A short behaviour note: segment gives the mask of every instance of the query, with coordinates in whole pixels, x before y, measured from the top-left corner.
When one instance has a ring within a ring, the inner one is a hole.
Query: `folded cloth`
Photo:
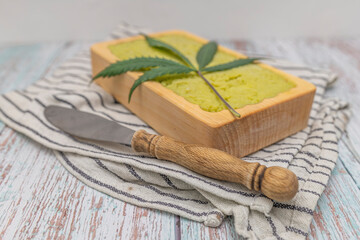
[[[251,162],[258,162],[267,166],[279,166],[289,168],[299,177],[299,191],[292,201],[285,203],[273,201],[261,194],[247,189],[241,185],[207,178],[171,162],[158,160],[135,152],[128,146],[88,141],[70,136],[50,124],[44,116],[44,108],[49,105],[57,105],[90,112],[115,121],[135,130],[144,129],[155,134],[151,128],[117,102],[96,84],[89,85],[91,78],[91,68],[89,50],[87,49],[61,65],[51,76],[38,81],[24,90],[14,91],[0,96],[0,119],[10,127],[26,135],[36,141],[54,150],[57,158],[69,172],[88,185],[111,196],[136,205],[167,211],[203,223],[208,226],[215,227],[220,225],[225,215],[233,215],[236,233],[252,239],[303,239],[307,236],[317,202],[325,188],[338,157],[338,142],[350,116],[347,104],[337,99],[325,99],[324,93],[327,86],[335,80],[335,75],[328,71],[289,63],[284,61],[269,59],[264,62],[316,84],[317,89],[308,125],[305,129],[293,135],[242,159]],[[128,37],[146,31],[126,24],[120,26],[111,34],[112,38]]]

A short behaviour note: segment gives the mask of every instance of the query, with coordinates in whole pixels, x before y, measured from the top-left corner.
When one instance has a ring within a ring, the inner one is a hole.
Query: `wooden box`
[[[164,87],[158,82],[150,81],[140,85],[133,95],[129,105],[128,100],[129,89],[141,73],[129,72],[120,76],[98,79],[96,82],[109,93],[113,95],[116,99],[159,133],[187,143],[196,143],[219,149],[238,157],[245,156],[282,139],[306,127],[315,92],[315,86],[306,81],[264,64],[258,64],[261,66],[282,75],[297,85],[288,91],[279,94],[275,97],[266,99],[257,104],[249,105],[236,110],[241,114],[241,118],[236,118],[227,110],[216,112],[208,112],[203,110],[197,105],[191,103],[172,91]],[[109,50],[107,46],[141,38],[141,36],[127,38],[94,44],[91,48],[92,68],[93,76],[118,59]],[[186,35],[204,44],[208,41],[183,31],[168,31],[149,35],[154,37],[166,34],[173,34]],[[220,46],[218,51],[224,51],[242,58],[246,56]]]

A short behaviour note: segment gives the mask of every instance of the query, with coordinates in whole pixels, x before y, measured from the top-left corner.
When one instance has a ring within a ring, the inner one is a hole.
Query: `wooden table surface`
[[[137,207],[112,198],[85,185],[67,172],[56,159],[52,151],[38,144],[21,134],[15,132],[0,121],[0,239],[164,239],[241,239],[234,230],[232,218],[227,218],[219,228],[210,228],[203,225],[165,212]],[[304,63],[314,66],[331,69],[339,74],[339,79],[328,92],[327,95],[341,98],[351,103],[353,115],[348,127],[348,137],[343,137],[339,145],[340,151],[338,162],[325,191],[319,200],[310,229],[309,239],[360,239],[360,160],[351,149],[351,141],[354,148],[360,149],[360,39],[321,40],[315,39],[281,40],[271,40],[241,41],[221,41],[222,44],[235,49],[274,56],[300,63]],[[23,88],[40,78],[52,72],[57,66],[82,48],[90,45],[85,42],[60,42],[13,46],[0,46],[0,93]]]

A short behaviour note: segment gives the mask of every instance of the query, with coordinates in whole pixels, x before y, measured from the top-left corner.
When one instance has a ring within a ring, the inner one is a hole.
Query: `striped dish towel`
[[[285,139],[244,158],[245,161],[258,162],[267,166],[279,166],[289,168],[299,177],[299,191],[292,201],[285,203],[275,202],[258,193],[237,184],[207,178],[170,162],[158,160],[133,152],[129,146],[87,141],[72,137],[51,125],[44,117],[44,108],[49,105],[58,105],[94,113],[117,122],[135,130],[144,129],[155,134],[152,129],[121,105],[115,102],[113,98],[95,84],[89,85],[91,74],[89,50],[87,49],[66,62],[50,76],[38,81],[24,90],[14,91],[0,96],[0,119],[9,126],[53,150],[59,160],[68,171],[89,186],[114,197],[135,205],[167,211],[203,223],[208,226],[215,227],[220,225],[225,216],[233,216],[236,232],[241,235],[253,239],[303,239],[307,236],[317,202],[325,188],[336,162],[338,154],[338,142],[344,130],[349,117],[347,104],[337,99],[327,99],[323,97],[327,86],[335,80],[335,75],[330,72],[277,60],[267,60],[266,63],[309,81],[317,86],[316,95],[307,128]],[[121,25],[111,34],[112,38],[128,37],[146,31],[129,25]]]

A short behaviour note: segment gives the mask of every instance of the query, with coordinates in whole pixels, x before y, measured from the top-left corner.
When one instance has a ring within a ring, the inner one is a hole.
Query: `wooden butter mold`
[[[262,67],[281,75],[296,85],[295,87],[274,97],[265,99],[259,103],[245,106],[236,110],[241,114],[241,118],[235,118],[228,109],[217,112],[208,112],[201,109],[198,105],[191,103],[159,83],[154,81],[149,81],[142,84],[134,91],[131,102],[128,104],[128,96],[130,88],[141,73],[135,72],[130,72],[114,77],[97,79],[96,83],[113,96],[122,104],[162,135],[168,136],[186,143],[195,143],[222,150],[234,156],[239,157],[245,156],[301,130],[306,127],[316,89],[314,85],[304,80],[262,63],[257,64]],[[143,36],[136,36],[127,38],[103,42],[95,44],[91,47],[92,70],[94,76],[110,64],[119,61],[117,57],[110,52],[109,46],[143,38]],[[174,30],[149,35],[155,37],[167,34],[176,35],[184,35],[202,43],[209,41],[184,31]],[[219,45],[219,51],[223,51],[242,59],[246,56]]]

